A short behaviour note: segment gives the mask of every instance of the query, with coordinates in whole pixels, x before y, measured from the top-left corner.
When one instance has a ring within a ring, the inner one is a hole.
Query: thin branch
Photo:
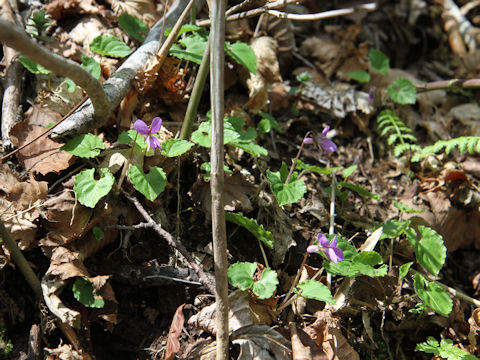
[[[215,288],[210,279],[204,271],[202,267],[198,265],[190,254],[187,250],[181,243],[177,242],[171,234],[165,230],[158,224],[152,218],[137,199],[120,189],[126,198],[134,204],[137,209],[152,229],[156,231],[159,235],[167,241],[168,245],[178,250],[182,255],[188,263],[191,268],[195,271],[201,283],[213,294],[215,294]],[[135,226],[141,228],[145,228],[148,226],[144,224],[139,224]]]
[[[156,53],[160,43],[160,37],[163,25],[167,28],[175,25],[190,0],[176,0],[169,9],[165,17],[158,21],[150,31],[144,43],[132,54],[125,61],[109,79],[102,84],[104,88],[112,109],[116,108],[131,89],[132,81],[139,72],[143,70],[146,62]],[[91,102],[87,101],[80,109],[73,114],[60,126],[52,132],[51,138],[66,137],[90,131],[103,125],[103,123],[96,121],[93,116],[93,108]],[[196,0],[196,7],[200,9],[204,0]]]
[[[376,3],[368,3],[349,8],[334,10],[313,14],[295,14],[287,13],[275,10],[274,9],[283,7],[288,4],[296,3],[299,1],[285,0],[269,3],[257,9],[250,10],[237,14],[228,16],[226,19],[227,22],[247,18],[258,16],[264,13],[280,18],[301,21],[313,21],[336,17],[344,16],[352,14],[360,10],[369,11],[374,11],[376,8]],[[204,20],[196,22],[198,26],[210,26],[211,24],[210,20]]]
[[[210,0],[210,16],[212,23],[211,30],[210,63],[210,92],[212,116],[211,157],[211,193],[212,215],[212,232],[216,287],[216,360],[225,360],[229,359],[229,315],[228,292],[228,280],[227,273],[228,267],[226,229],[223,196],[224,180],[224,72],[225,56],[224,52],[225,42],[225,0]]]
[[[376,8],[376,3],[369,3],[367,4],[363,4],[356,7],[327,11],[319,13],[311,14],[296,14],[283,12],[275,10],[267,10],[266,13],[272,16],[279,18],[292,20],[299,21],[312,21],[321,20],[329,18],[337,17],[349,15],[359,10],[374,11]]]
[[[261,7],[237,14],[232,15],[227,17],[225,21],[232,21],[258,16],[270,9],[276,9],[284,7],[289,4],[294,4],[298,3],[298,0],[279,0],[274,2],[268,3]],[[196,25],[201,26],[211,26],[211,22],[210,18],[205,20],[196,21]]]
[[[23,67],[18,58],[18,54],[16,50],[5,45],[3,50],[4,56],[4,62],[6,66],[5,75],[3,83],[4,91],[2,105],[2,117],[1,126],[2,146],[4,150],[12,146],[9,135],[10,130],[17,121],[22,88],[22,84],[21,82]],[[8,21],[13,24],[15,24],[14,12],[8,0],[0,0],[0,17]]]
[[[41,65],[54,73],[72,80],[86,91],[92,101],[95,112],[95,118],[99,121],[104,121],[110,113],[110,104],[100,82],[78,64],[70,60],[66,59],[54,54],[44,47],[34,41],[19,28],[4,20],[0,20],[0,41],[12,48],[18,51],[36,63]]]
[[[200,66],[198,70],[193,89],[188,104],[181,130],[180,135],[180,139],[189,140],[192,133],[193,126],[198,107],[205,85],[209,73],[210,61],[210,39],[209,37],[205,50]]]
[[[38,299],[42,299],[43,297],[40,282],[27,261],[17,244],[12,238],[10,234],[5,227],[2,221],[0,219],[0,240],[6,247],[10,253],[13,261],[20,271],[34,292]]]
[[[86,96],[76,105],[63,117],[58,122],[30,141],[4,156],[0,159],[0,161],[3,161],[35,142],[35,141],[49,133],[58,126],[64,121],[75,111],[88,99],[88,96]]]
[[[186,20],[195,2],[195,0],[190,0],[175,24],[170,33],[158,52],[159,58],[159,66],[161,67],[166,58],[171,47],[176,40],[179,32],[183,24]]]
[[[476,89],[480,88],[480,79],[476,78],[474,79],[456,79],[444,80],[432,82],[421,84],[414,84],[416,88],[417,92],[421,92],[439,90],[470,89]]]
[[[38,300],[44,300],[42,289],[40,281],[35,274],[17,244],[15,240],[13,240],[10,234],[5,227],[3,222],[0,219],[0,240],[8,250],[14,263],[18,268],[34,292]],[[80,343],[76,334],[72,327],[64,323],[57,318],[57,324],[67,338],[76,350],[82,350]],[[90,355],[83,350],[83,357],[87,360],[91,360]]]

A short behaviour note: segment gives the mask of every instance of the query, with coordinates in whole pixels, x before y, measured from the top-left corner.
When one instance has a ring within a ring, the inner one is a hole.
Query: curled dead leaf
[[[243,328],[243,327],[259,323],[271,323],[275,318],[272,307],[267,303],[254,302],[250,301],[250,296],[248,292],[238,290],[229,295],[229,328],[230,332]],[[216,326],[215,319],[216,303],[215,303],[205,307],[198,313],[190,317],[187,324],[199,328],[212,334],[216,334]]]
[[[183,328],[185,319],[183,312],[183,308],[186,304],[181,304],[177,309],[173,317],[167,339],[166,351],[165,353],[164,360],[173,360],[178,352],[179,352],[180,348],[179,336],[180,336]]]
[[[240,75],[249,90],[249,100],[244,107],[254,114],[265,109],[268,99],[268,90],[270,85],[275,82],[282,80],[280,73],[277,55],[278,50],[276,42],[272,37],[259,37],[252,42],[251,46],[257,58],[257,62],[258,66],[256,74],[249,73],[247,70],[242,68],[240,71]]]
[[[323,348],[323,350],[327,355],[329,359],[336,360],[361,360],[358,354],[348,342],[342,333],[340,323],[340,318],[335,316],[328,310],[323,310],[315,313],[317,320],[312,324],[308,326],[304,329],[317,344]]]
[[[255,191],[255,186],[248,182],[240,172],[231,176],[226,176],[224,184],[224,207],[226,211],[242,211],[246,213],[253,209],[249,196],[253,195]],[[211,219],[211,199],[210,182],[205,181],[204,177],[199,177],[196,182],[192,187],[189,193],[193,201],[200,205],[201,205],[207,219]]]
[[[61,144],[55,142],[45,135],[17,153],[18,159],[24,168],[43,175],[53,172],[57,173],[65,169],[70,166],[70,162],[73,156],[65,152],[60,150]],[[45,131],[45,127],[40,125],[46,125],[52,122],[57,122],[61,117],[59,114],[36,105],[26,112],[27,119],[15,125],[10,132],[10,137],[13,144],[17,147],[19,147],[30,142]]]

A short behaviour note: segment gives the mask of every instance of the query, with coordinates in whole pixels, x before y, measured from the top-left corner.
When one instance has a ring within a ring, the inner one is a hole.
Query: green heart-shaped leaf
[[[194,144],[186,140],[176,139],[168,139],[162,143],[162,149],[161,154],[167,157],[176,157],[181,155],[188,151]]]
[[[157,167],[151,167],[149,173],[147,174],[144,173],[142,167],[138,166],[131,166],[128,172],[128,176],[135,189],[144,195],[148,200],[153,201],[157,198],[160,193],[164,190],[167,182],[166,175],[162,169]]]
[[[84,158],[91,158],[95,157],[99,155],[101,150],[105,149],[105,146],[103,142],[98,136],[91,134],[83,134],[72,139],[67,142],[61,149],[71,154]]]
[[[95,169],[89,169],[81,171],[75,178],[74,185],[74,191],[76,194],[79,202],[85,206],[92,208],[96,205],[101,198],[108,194],[115,180],[113,176],[107,168],[100,169],[101,174],[99,180],[94,180],[94,175]]]

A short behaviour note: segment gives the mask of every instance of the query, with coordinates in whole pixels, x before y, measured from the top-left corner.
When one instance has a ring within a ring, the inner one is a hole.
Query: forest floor
[[[480,75],[480,6],[475,1],[384,1],[365,11],[357,1],[349,14],[308,21],[275,18],[272,13],[226,23],[227,53],[225,71],[225,201],[230,289],[231,359],[474,359],[479,356],[480,232],[480,106],[476,80]],[[179,38],[161,67],[160,57],[146,58],[121,104],[114,109],[106,123],[90,131],[91,137],[32,140],[65,116],[85,95],[81,89],[26,60],[18,71],[19,119],[4,139],[0,169],[0,220],[6,226],[0,256],[0,357],[15,359],[214,359],[215,299],[210,286],[213,272],[210,187],[209,80],[204,87],[190,138],[178,140],[208,34],[192,26]],[[67,1],[49,3],[0,1],[0,18],[27,24],[27,32],[51,51],[79,63],[103,82],[140,46],[147,32],[164,14],[165,4],[151,0]],[[343,2],[309,0],[281,9],[298,18],[339,8]],[[29,285],[4,238],[14,239],[43,288],[43,302]],[[19,59],[4,48],[0,69],[5,73]],[[93,45],[100,35],[118,37],[114,46]],[[332,243],[312,250],[324,233]],[[260,2],[247,1],[241,12],[260,7]],[[150,126],[142,136],[137,118]],[[205,4],[196,19],[208,19]],[[156,142],[158,137],[162,149],[145,149]],[[7,96],[7,76],[3,76],[3,96]],[[154,129],[157,116],[162,119],[161,129]],[[63,320],[71,335],[58,325]],[[24,145],[13,157],[9,152]],[[8,121],[4,104],[2,121]]]

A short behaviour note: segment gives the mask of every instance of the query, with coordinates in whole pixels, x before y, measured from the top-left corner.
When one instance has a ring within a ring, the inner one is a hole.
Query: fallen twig
[[[4,61],[6,65],[5,75],[3,83],[4,91],[2,105],[2,116],[1,127],[2,145],[3,149],[9,149],[12,145],[9,136],[9,132],[13,125],[17,122],[22,86],[21,80],[23,67],[18,59],[18,54],[16,50],[5,45],[3,50],[4,56]],[[1,18],[15,25],[14,11],[7,0],[0,0],[0,18]]]
[[[188,263],[190,267],[194,270],[198,277],[200,282],[213,294],[215,294],[215,287],[210,277],[206,274],[201,266],[197,264],[193,258],[187,250],[181,243],[177,242],[171,234],[165,230],[158,224],[157,224],[144,208],[138,199],[121,190],[125,197],[134,204],[134,205],[147,222],[151,228],[155,231],[163,238],[167,241],[168,245],[178,250]],[[146,227],[147,225],[142,225],[138,227]]]
[[[282,0],[269,3],[259,8],[228,16],[226,19],[227,22],[247,18],[258,16],[265,13],[280,18],[301,21],[311,21],[343,16],[349,15],[360,10],[372,11],[376,9],[376,3],[371,3],[363,4],[353,7],[328,11],[314,14],[295,14],[278,11],[273,9],[281,8],[289,4],[299,3],[298,1]],[[199,26],[210,26],[211,24],[210,20],[203,20],[196,23]]]
[[[55,124],[51,127],[46,130],[41,134],[36,137],[29,142],[12,151],[1,158],[0,161],[3,161],[30,145],[40,138],[46,135],[54,129],[59,125],[65,120],[84,103],[88,98],[88,96],[85,96],[80,102]]]
[[[426,83],[424,84],[414,84],[416,88],[417,92],[421,92],[439,90],[446,90],[451,89],[449,90],[460,89],[476,89],[480,88],[480,79],[452,79],[448,80],[444,80]]]
[[[110,105],[103,88],[99,81],[78,64],[72,61],[58,56],[53,53],[33,40],[19,28],[4,20],[0,20],[0,40],[10,47],[15,49],[36,63],[41,65],[54,73],[73,80],[78,85],[86,91],[92,101],[95,112],[95,119],[98,121],[104,121],[110,113]]]
[[[336,17],[344,16],[352,14],[355,12],[360,10],[373,11],[376,9],[376,3],[370,3],[366,4],[363,4],[355,7],[328,11],[312,14],[296,14],[283,12],[276,10],[267,10],[266,13],[270,15],[274,16],[278,18],[286,19],[298,21],[313,21]]]
[[[145,41],[117,70],[108,80],[102,84],[109,102],[109,106],[113,109],[116,108],[131,89],[131,83],[139,71],[143,70],[146,62],[150,58],[156,53],[160,42],[159,38],[162,32],[163,24],[165,21],[165,28],[174,26],[177,22],[190,0],[176,0],[167,13],[165,18],[158,21],[150,31]],[[52,138],[65,137],[87,132],[104,124],[94,119],[94,110],[91,102],[87,101],[84,105],[74,113],[60,126],[50,133]],[[201,7],[204,0],[195,0],[197,8]]]
[[[34,292],[38,300],[44,300],[41,284],[39,280],[33,271],[17,244],[12,238],[10,234],[5,227],[2,221],[0,219],[0,240],[6,247],[10,253],[14,263],[19,269]],[[57,319],[57,324],[67,338],[76,350],[82,350],[79,340],[73,328]],[[83,357],[87,360],[91,360],[91,356],[83,350]]]

